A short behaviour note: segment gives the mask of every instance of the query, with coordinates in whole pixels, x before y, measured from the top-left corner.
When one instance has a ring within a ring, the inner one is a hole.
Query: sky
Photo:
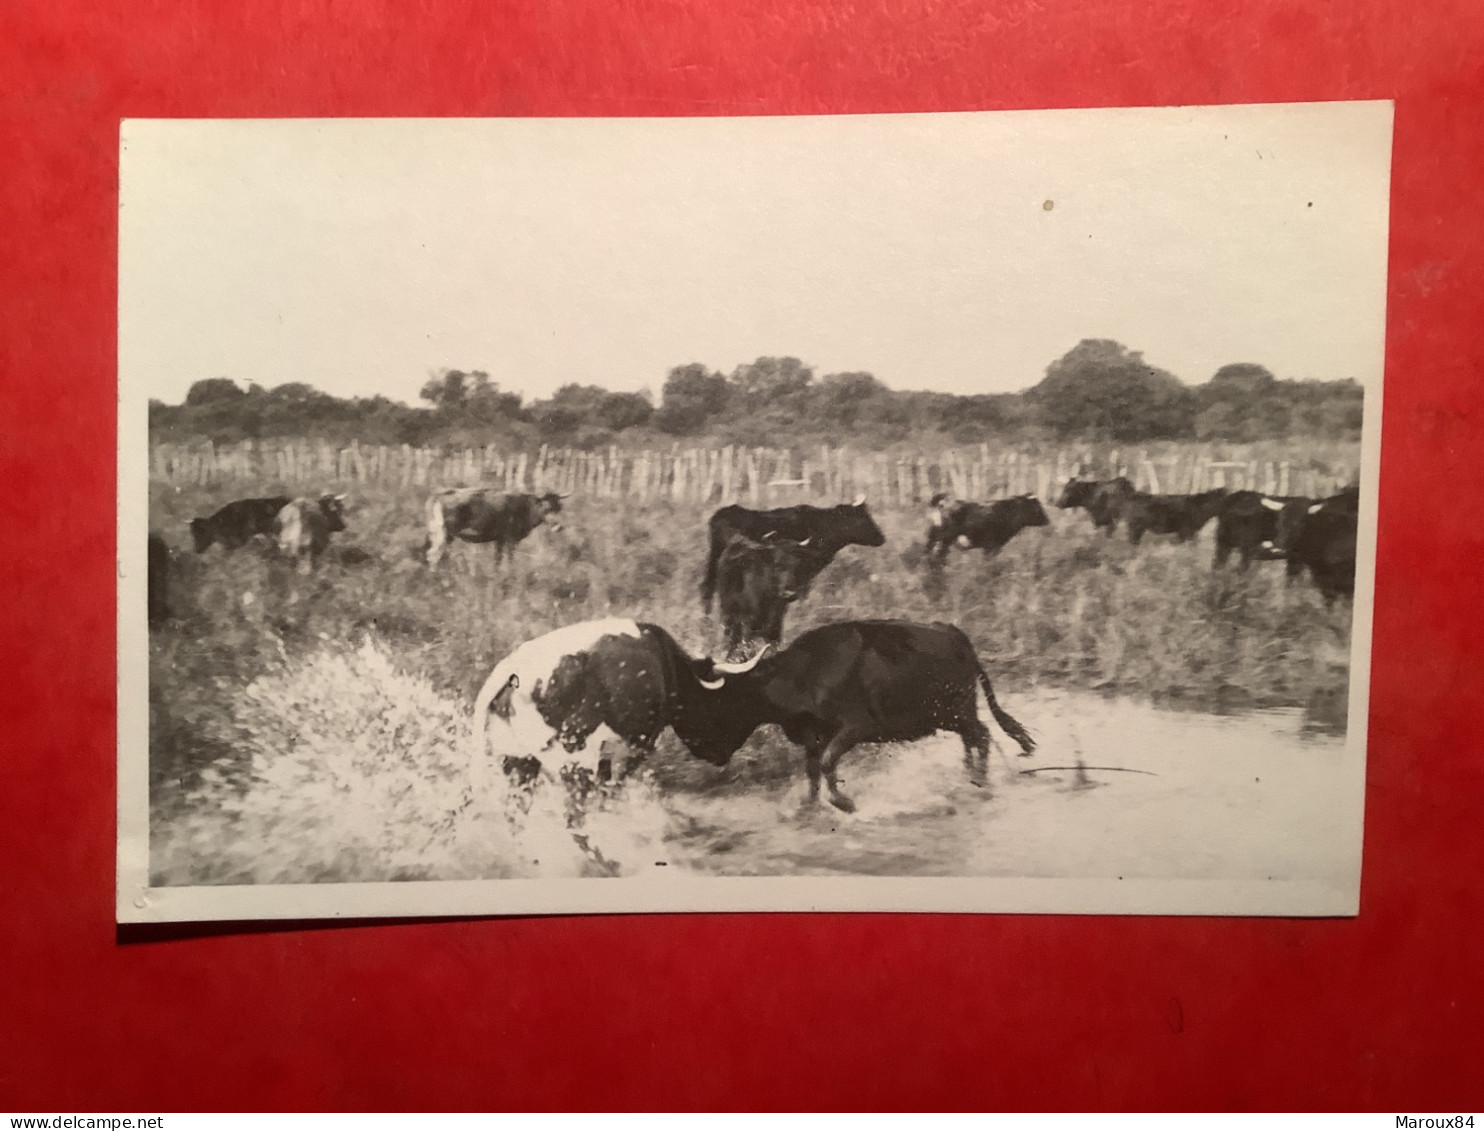
[[[1309,105],[783,118],[126,121],[121,134],[120,375],[135,390],[173,404],[199,379],[223,376],[267,386],[298,380],[339,396],[384,395],[413,404],[429,375],[443,368],[484,369],[501,387],[537,399],[570,382],[658,393],[670,368],[695,361],[724,372],[760,356],[796,356],[823,374],[867,370],[893,388],[973,393],[1023,390],[1082,338],[1113,338],[1192,384],[1231,362],[1259,362],[1283,378],[1352,379],[1378,386],[1382,365],[1391,114],[1388,102]]]

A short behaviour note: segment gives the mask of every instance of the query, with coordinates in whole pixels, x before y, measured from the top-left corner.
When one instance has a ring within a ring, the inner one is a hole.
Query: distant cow
[[[150,624],[157,624],[170,617],[169,590],[170,552],[162,537],[153,532],[148,535],[147,556],[147,619]]]
[[[280,510],[275,523],[275,531],[279,552],[298,561],[300,570],[306,570],[316,564],[329,544],[331,533],[346,531],[343,508],[344,495],[325,495],[318,499],[300,498],[292,500]]]
[[[955,544],[965,549],[981,549],[988,555],[996,554],[1023,528],[1048,526],[1049,520],[1041,503],[1029,494],[985,504],[969,502],[948,503],[947,494],[933,495],[929,511],[930,526],[927,537],[927,550],[930,555],[936,553],[939,560],[946,556],[950,546]]]
[[[799,599],[822,569],[832,560],[833,554],[811,545],[808,539],[801,543],[771,536],[758,542],[736,533],[722,552],[717,568],[720,613],[728,658],[735,659],[746,641],[756,640],[776,644],[781,641],[786,606]]]
[[[1353,489],[1316,503],[1290,502],[1280,506],[1272,549],[1288,560],[1290,576],[1306,567],[1328,605],[1340,596],[1353,598],[1358,522],[1358,490]]]
[[[1240,569],[1246,570],[1254,558],[1261,560],[1275,556],[1269,550],[1276,538],[1278,514],[1286,503],[1297,503],[1306,506],[1315,501],[1308,498],[1266,496],[1256,491],[1242,490],[1229,493],[1217,516],[1216,543],[1212,568],[1225,567],[1233,551],[1239,555]],[[1290,577],[1301,569],[1291,561],[1288,566]]]
[[[1228,494],[1223,487],[1192,495],[1154,495],[1137,492],[1122,496],[1116,504],[1118,515],[1124,522],[1129,541],[1138,545],[1145,533],[1172,534],[1179,543],[1192,540],[1207,523],[1221,512]]]
[[[432,496],[426,504],[427,537],[424,546],[424,555],[429,566],[437,567],[444,554],[446,545],[453,539],[475,544],[494,543],[497,562],[503,561],[506,551],[511,550],[544,522],[555,532],[563,529],[559,521],[546,522],[548,517],[560,513],[566,494],[504,494],[485,488],[457,488],[443,491]]]
[[[1097,528],[1112,534],[1122,514],[1120,504],[1123,499],[1137,493],[1133,483],[1126,478],[1120,476],[1104,481],[1076,478],[1069,480],[1054,504],[1059,509],[1083,508],[1087,510]]]
[[[853,504],[822,508],[805,505],[756,512],[735,504],[715,511],[709,521],[709,548],[702,588],[703,610],[709,614],[716,587],[720,557],[733,536],[739,534],[756,541],[771,536],[799,543],[807,542],[816,550],[827,555],[826,562],[848,544],[876,547],[884,545],[885,537],[868,512],[862,495]],[[799,595],[807,594],[807,584]]]
[[[208,517],[192,519],[189,524],[196,553],[203,553],[214,544],[220,544],[228,551],[240,548],[257,535],[274,535],[276,531],[276,520],[279,513],[291,500],[288,495],[238,500],[227,504]]]

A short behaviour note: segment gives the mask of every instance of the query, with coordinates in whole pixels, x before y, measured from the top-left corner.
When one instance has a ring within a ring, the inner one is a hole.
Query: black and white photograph
[[[1387,259],[1392,104],[1347,103],[758,118],[127,120],[121,127],[119,242],[119,916],[120,922],[649,911],[815,910],[1335,916],[1359,908]]]

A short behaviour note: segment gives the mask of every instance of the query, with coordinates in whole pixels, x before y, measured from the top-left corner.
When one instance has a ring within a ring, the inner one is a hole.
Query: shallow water
[[[1039,749],[1026,758],[997,731],[987,788],[969,782],[957,736],[944,734],[913,744],[856,748],[840,763],[841,787],[859,806],[852,815],[825,804],[806,806],[802,757],[797,780],[787,785],[669,794],[661,802],[671,815],[667,852],[671,866],[710,874],[751,875],[817,874],[1127,878],[1322,879],[1345,875],[1355,850],[1340,787],[1346,774],[1344,738],[1307,729],[1299,710],[1265,710],[1222,715],[1170,709],[1086,693],[1042,691],[1007,697],[1004,705],[1036,734]]]

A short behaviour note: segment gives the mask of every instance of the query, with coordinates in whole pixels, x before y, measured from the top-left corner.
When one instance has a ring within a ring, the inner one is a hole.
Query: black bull
[[[1193,495],[1153,495],[1140,492],[1125,493],[1108,500],[1106,514],[1113,522],[1123,520],[1130,543],[1138,545],[1145,533],[1172,534],[1180,542],[1192,541],[1203,527],[1223,510],[1229,494],[1223,487]]]
[[[838,789],[836,770],[843,755],[859,743],[913,741],[943,730],[959,734],[974,781],[984,782],[991,734],[977,714],[977,692],[982,689],[993,718],[1027,755],[1036,745],[1024,727],[1001,708],[970,641],[956,626],[895,621],[843,622],[808,631],[783,651],[734,665],[689,657],[666,631],[655,625],[616,620],[571,626],[521,646],[495,668],[475,702],[475,728],[490,752],[529,758],[560,744],[569,754],[581,750],[600,727],[607,727],[640,756],[650,751],[661,731],[670,726],[693,755],[716,765],[724,765],[759,725],[773,723],[804,750],[811,802],[816,801],[822,779],[835,806],[849,812],[855,804]]]
[[[1278,512],[1288,503],[1310,504],[1313,500],[1306,498],[1265,496],[1257,491],[1241,490],[1230,494],[1217,518],[1216,539],[1213,567],[1225,566],[1233,552],[1238,553],[1240,569],[1247,569],[1254,558],[1261,560],[1274,556],[1265,548],[1271,546],[1277,534]],[[1292,563],[1289,568],[1290,576],[1298,570]]]
[[[1353,598],[1358,526],[1358,491],[1351,490],[1319,502],[1289,501],[1279,510],[1273,544],[1264,548],[1287,559],[1290,578],[1306,567],[1327,604],[1339,597]]]
[[[1040,502],[1029,494],[985,504],[969,502],[947,503],[945,494],[933,496],[929,510],[930,526],[927,538],[927,551],[941,559],[947,555],[950,546],[956,544],[966,549],[981,549],[988,555],[996,554],[1023,528],[1048,526],[1049,520]]]
[[[236,550],[258,535],[276,536],[276,520],[281,510],[291,502],[289,495],[237,500],[227,504],[209,516],[192,519],[189,524],[196,553],[203,553],[214,544],[220,544],[227,550]]]
[[[560,513],[565,494],[505,494],[482,488],[446,490],[432,496],[426,506],[427,537],[424,544],[425,559],[430,566],[438,566],[449,540],[457,539],[469,543],[494,543],[497,562],[503,560],[506,550],[512,550],[551,515]],[[552,529],[561,530],[560,523],[551,522]]]
[[[826,556],[826,562],[847,545],[882,546],[885,537],[870,515],[862,498],[854,503],[822,508],[804,505],[757,512],[734,504],[717,510],[709,520],[709,547],[702,588],[702,609],[709,614],[717,585],[719,561],[729,542],[737,534],[759,542],[770,537],[808,544]]]
[[[1121,476],[1113,479],[1100,481],[1075,478],[1068,481],[1054,504],[1058,509],[1082,508],[1087,510],[1096,527],[1112,535],[1120,516],[1118,501],[1137,492],[1132,482]]]

